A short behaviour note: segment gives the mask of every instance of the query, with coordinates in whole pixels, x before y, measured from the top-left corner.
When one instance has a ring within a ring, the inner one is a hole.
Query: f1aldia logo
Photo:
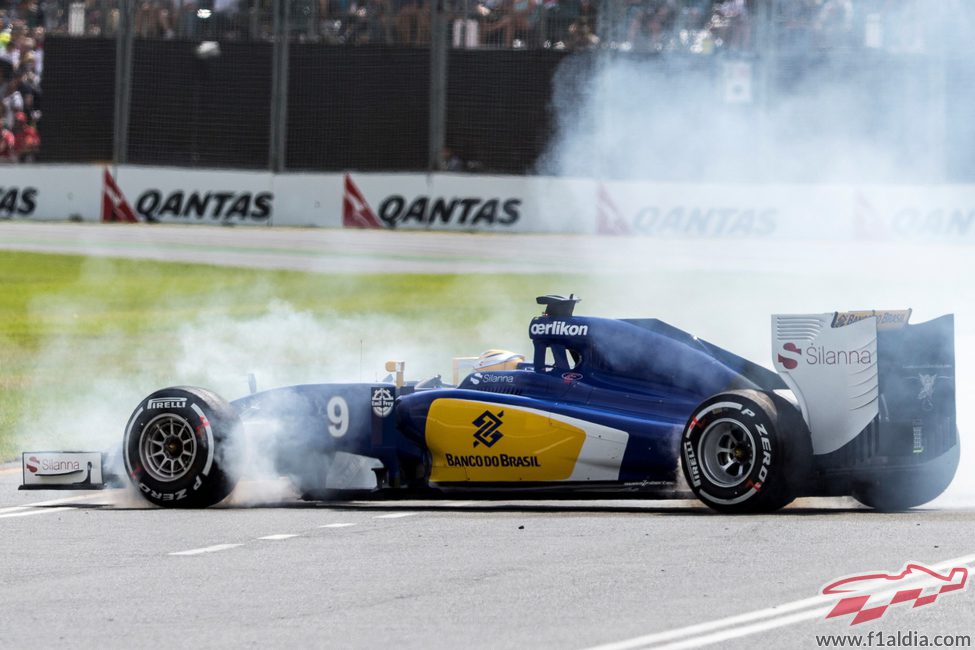
[[[487,410],[472,421],[472,424],[478,427],[474,434],[475,439],[473,445],[476,449],[481,443],[490,448],[500,440],[504,435],[499,430],[502,423],[503,411],[498,412],[496,415]]]
[[[952,567],[942,572],[915,562],[908,562],[899,573],[891,574],[882,572],[858,574],[838,579],[823,587],[821,591],[823,596],[842,596],[826,616],[826,619],[851,616],[850,626],[882,618],[892,606],[909,603],[912,609],[932,604],[942,595],[965,590],[970,572],[963,566]]]
[[[401,225],[414,225],[430,227],[446,225],[477,227],[511,226],[520,219],[521,199],[467,196],[445,198],[440,196],[418,195],[410,199],[398,194],[387,195],[379,202],[378,217],[359,188],[348,174],[344,177],[343,212],[343,228],[394,228]]]

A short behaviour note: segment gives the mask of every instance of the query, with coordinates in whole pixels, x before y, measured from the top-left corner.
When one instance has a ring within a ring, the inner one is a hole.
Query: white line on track
[[[402,512],[400,513],[392,513],[381,515],[374,517],[377,519],[391,519],[407,517],[412,516],[419,513],[413,512]]]
[[[341,528],[345,527],[354,526],[356,523],[332,523],[330,524],[322,525],[318,528]]]
[[[270,540],[275,541],[288,539],[300,536],[297,534],[273,534],[271,535],[264,536],[257,538],[263,540]]]
[[[12,512],[5,514],[0,514],[0,518],[8,518],[29,516],[47,514],[70,510],[72,509],[68,507],[55,507],[53,508],[49,508],[34,510],[27,510],[19,512]]]
[[[220,544],[218,545],[188,550],[168,553],[172,556],[188,556],[214,552],[226,550],[242,546],[242,544]]]
[[[824,617],[832,608],[838,597],[821,595],[772,607],[712,621],[592,647],[587,650],[634,650],[638,649],[669,650],[683,650],[702,647],[806,621]],[[930,578],[923,573],[900,580],[897,587],[881,590],[868,590],[864,592],[880,598],[891,596],[908,583]],[[928,568],[941,572],[958,566],[975,563],[975,554],[943,561]]]
[[[15,506],[0,508],[0,514],[8,512],[14,512],[30,508],[58,505],[83,500],[96,498],[103,495],[99,494],[88,494],[44,501],[23,504]]]

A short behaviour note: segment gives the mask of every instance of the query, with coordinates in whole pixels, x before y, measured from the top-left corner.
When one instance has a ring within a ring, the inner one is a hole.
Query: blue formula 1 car
[[[127,422],[120,452],[128,478],[150,502],[167,507],[207,507],[224,499],[235,486],[246,446],[268,460],[278,474],[290,476],[305,499],[456,494],[519,497],[689,496],[688,490],[713,509],[726,512],[765,512],[780,508],[799,496],[851,495],[868,506],[887,510],[907,508],[933,500],[950,484],[958,464],[959,446],[955,412],[953,316],[909,326],[910,310],[772,316],[774,372],[655,319],[609,319],[574,316],[576,297],[542,296],[543,313],[529,323],[534,359],[477,368],[452,387],[438,379],[407,385],[399,377],[376,383],[300,385],[253,393],[231,402],[201,388],[173,387],[156,391],[141,402]],[[24,456],[24,489],[99,487],[113,480],[104,454],[26,452]]]

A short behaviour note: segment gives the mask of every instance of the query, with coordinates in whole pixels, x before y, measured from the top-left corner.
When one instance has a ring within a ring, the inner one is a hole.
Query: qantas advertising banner
[[[847,191],[843,187],[824,186],[764,186],[654,183],[598,183],[597,194],[597,233],[676,239],[850,239],[853,228],[848,224]]]
[[[101,221],[202,224],[226,224],[256,226],[267,226],[271,224],[274,211],[273,177],[265,172],[252,172],[161,169],[129,166],[121,168],[114,178],[108,169],[104,171]]]
[[[501,232],[589,232],[592,228],[592,192],[586,181],[532,177],[477,176],[440,174],[426,175],[385,175],[345,174],[342,181],[342,226],[349,228],[367,228]]]
[[[89,165],[0,165],[0,220],[19,219],[62,221],[92,219],[94,212],[93,207],[97,205],[100,197],[100,167]]]
[[[104,170],[101,221],[296,226],[487,232],[587,232],[592,230],[592,194],[586,184],[571,180],[521,177],[407,174],[279,174],[122,167],[115,176]]]
[[[442,230],[467,232],[568,233],[671,239],[809,239],[975,243],[975,186],[734,185],[624,182],[539,177],[453,174],[303,174],[124,166],[115,168],[92,165],[5,166],[0,173],[0,219],[203,224],[216,225],[322,227],[388,230]]]

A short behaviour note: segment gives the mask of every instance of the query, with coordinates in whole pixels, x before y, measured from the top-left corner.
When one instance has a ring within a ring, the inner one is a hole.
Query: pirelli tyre
[[[216,504],[230,494],[236,482],[241,439],[241,421],[228,401],[207,390],[193,387],[171,387],[154,392],[141,402],[130,417],[125,430],[122,450],[126,471],[133,484],[147,500],[159,506],[178,508],[202,508]]]
[[[786,400],[772,393],[750,390],[739,390],[716,395],[701,403],[686,425],[681,440],[681,456],[683,472],[688,485],[699,499],[714,510],[731,513],[771,512],[785,506],[799,494],[807,479],[812,460],[810,436],[797,408]]]

